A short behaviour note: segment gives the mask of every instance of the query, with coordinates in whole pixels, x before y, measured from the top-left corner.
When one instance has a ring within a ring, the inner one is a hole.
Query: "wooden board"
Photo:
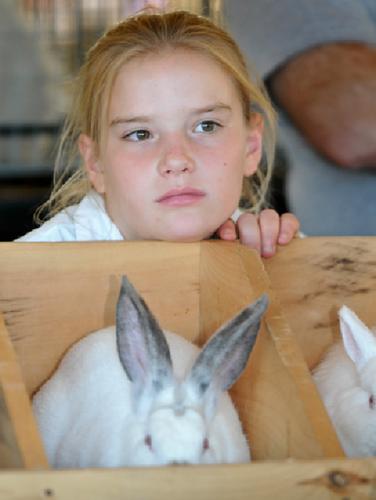
[[[193,340],[199,336],[198,314],[199,262],[200,246],[193,244],[170,245],[144,242],[130,243],[121,242],[97,243],[63,243],[55,244],[33,243],[0,243],[0,305],[24,374],[27,389],[30,395],[50,375],[69,345],[88,333],[114,323],[116,301],[120,285],[120,275],[126,274],[144,297],[159,319],[162,326]]]
[[[16,349],[29,394],[33,392],[53,371],[64,352],[74,341],[93,330],[114,322],[114,314],[121,273],[128,275],[159,319],[163,327],[172,329],[201,345],[220,326],[264,291],[268,292],[270,300],[266,329],[262,328],[254,353],[246,370],[231,392],[240,414],[255,459],[306,458],[342,456],[342,452],[314,386],[296,341],[288,326],[259,256],[254,252],[238,244],[211,241],[194,244],[150,243],[124,243],[32,244],[12,243],[0,248],[0,271],[3,279],[0,288],[0,307],[4,313],[12,341]]]
[[[44,499],[75,500],[145,500],[149,499],[158,500],[230,500],[268,499],[289,500],[339,500],[352,499],[357,500],[374,499],[376,495],[376,459],[352,460],[343,460],[288,461],[257,463],[250,465],[202,466],[178,466],[162,468],[137,468],[105,470],[58,471],[42,472],[0,472],[0,498],[6,500]]]
[[[337,447],[331,433],[327,449],[321,450],[320,433],[328,436],[327,417],[322,420],[315,408],[317,401],[310,404],[311,381],[298,345],[302,350],[309,367],[314,366],[327,346],[338,335],[337,310],[344,303],[353,308],[368,325],[376,324],[375,296],[376,286],[376,238],[305,238],[280,249],[275,257],[263,261],[270,278],[264,274],[258,258],[249,259],[249,251],[240,246],[218,242],[205,242],[200,244],[136,243],[33,244],[19,243],[0,243],[0,310],[5,311],[6,322],[23,371],[29,374],[26,381],[27,389],[30,394],[55,366],[69,342],[93,329],[112,323],[121,273],[127,273],[160,319],[162,325],[200,343],[223,321],[236,312],[271,284],[273,299],[247,374],[234,391],[243,402],[239,411],[247,413],[248,396],[255,386],[249,387],[249,380],[261,375],[265,387],[251,396],[256,403],[250,413],[255,420],[244,421],[250,432],[262,425],[265,433],[251,438],[257,453],[283,458],[301,451],[313,457],[320,453],[327,454]],[[375,491],[375,460],[261,462],[246,465],[154,470],[84,471],[34,473],[30,476],[0,473],[1,486],[8,484],[9,497],[21,498],[24,492],[20,479],[31,478],[23,483],[31,491],[56,480],[61,496],[82,492],[82,498],[101,498],[100,479],[80,490],[85,474],[117,483],[116,472],[125,482],[113,490],[115,497],[124,486],[132,498],[147,498],[151,488],[145,478],[153,475],[166,484],[168,476],[175,478],[168,491],[159,482],[158,493],[178,498],[180,494],[200,497],[196,489],[214,497],[248,498],[251,493],[263,498],[261,492],[281,498],[301,498],[303,489],[309,498],[349,497],[356,494],[356,498],[371,498]],[[269,431],[278,446],[262,441]],[[48,497],[55,492],[47,487],[37,494]],[[336,466],[347,472],[344,477],[335,475]],[[34,353],[38,353],[42,363],[35,364]],[[193,469],[197,482],[188,479]],[[74,310],[74,328],[69,327]],[[276,379],[282,386],[273,386]],[[85,297],[90,289],[90,301]]]
[[[295,334],[309,367],[312,368],[318,362],[328,345],[339,337],[337,312],[341,305],[345,304],[353,309],[368,326],[376,325],[376,237],[312,237],[295,240],[286,247],[280,247],[275,257],[264,261],[274,290],[278,294],[288,322]]]
[[[0,468],[17,467],[36,469],[48,469],[48,463],[31,409],[30,403],[23,380],[20,368],[4,323],[3,316],[0,312],[0,439]]]
[[[342,457],[343,452],[317,392],[297,342],[286,321],[277,296],[271,287],[270,282],[260,258],[253,252],[241,245],[217,244],[203,244],[201,254],[201,287],[200,316],[202,324],[201,333],[207,337],[229,317],[229,312],[233,315],[264,292],[268,292],[270,303],[265,319],[266,328],[262,326],[256,346],[246,369],[230,392],[237,405],[246,433],[249,438],[253,457],[258,460],[291,458]]]

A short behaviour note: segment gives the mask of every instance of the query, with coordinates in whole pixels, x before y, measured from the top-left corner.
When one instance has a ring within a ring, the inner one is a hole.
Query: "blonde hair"
[[[81,133],[88,135],[96,144],[99,154],[105,142],[108,119],[108,109],[113,86],[120,69],[128,62],[137,57],[171,48],[183,48],[196,51],[213,59],[229,74],[238,90],[246,121],[261,115],[263,120],[263,161],[250,181],[245,179],[242,198],[248,199],[251,210],[257,212],[262,206],[271,176],[275,144],[275,113],[262,85],[253,72],[251,80],[246,63],[237,45],[228,33],[208,19],[186,11],[175,11],[166,13],[143,13],[128,18],[105,33],[90,50],[75,82],[75,91],[70,113],[67,115],[59,145],[55,166],[54,186],[48,201],[42,205],[36,215],[37,222],[42,222],[41,214],[48,218],[68,206],[79,202],[92,187],[82,162],[76,167],[78,155],[78,140]]]

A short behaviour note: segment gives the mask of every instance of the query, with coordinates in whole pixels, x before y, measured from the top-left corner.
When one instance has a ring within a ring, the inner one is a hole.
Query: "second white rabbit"
[[[315,369],[313,375],[319,391],[346,455],[350,457],[371,456],[376,456],[376,339],[373,333],[356,315],[352,310],[344,306],[339,310],[340,329],[342,341],[334,344],[328,351],[325,357]]]

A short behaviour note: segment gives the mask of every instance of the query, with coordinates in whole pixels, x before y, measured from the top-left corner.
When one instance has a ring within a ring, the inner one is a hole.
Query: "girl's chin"
[[[180,243],[191,243],[198,242],[209,239],[212,236],[210,235],[206,237],[203,237],[186,236],[179,237],[163,238],[163,241],[166,241]]]
[[[187,243],[192,242],[197,242],[208,239],[212,236],[213,233],[198,234],[194,233],[192,234],[189,233],[185,234],[175,234],[165,235],[158,239],[163,241],[178,242],[183,242]]]
[[[215,231],[215,229],[207,228],[180,228],[177,230],[173,230],[162,232],[156,239],[167,241],[176,242],[196,242],[204,240],[211,238]]]
[[[185,217],[178,220],[158,220],[154,226],[151,224],[139,231],[134,231],[134,234],[124,234],[125,240],[152,240],[178,242],[196,242],[209,239],[213,236],[221,224],[218,219],[209,221],[202,217],[198,218],[191,218]]]

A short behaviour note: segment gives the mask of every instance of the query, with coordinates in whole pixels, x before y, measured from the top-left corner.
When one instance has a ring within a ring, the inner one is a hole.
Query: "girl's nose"
[[[192,159],[186,152],[179,148],[180,149],[175,148],[165,152],[160,161],[158,167],[160,174],[165,176],[178,175],[185,173],[189,173],[193,171],[194,167],[194,163]]]

